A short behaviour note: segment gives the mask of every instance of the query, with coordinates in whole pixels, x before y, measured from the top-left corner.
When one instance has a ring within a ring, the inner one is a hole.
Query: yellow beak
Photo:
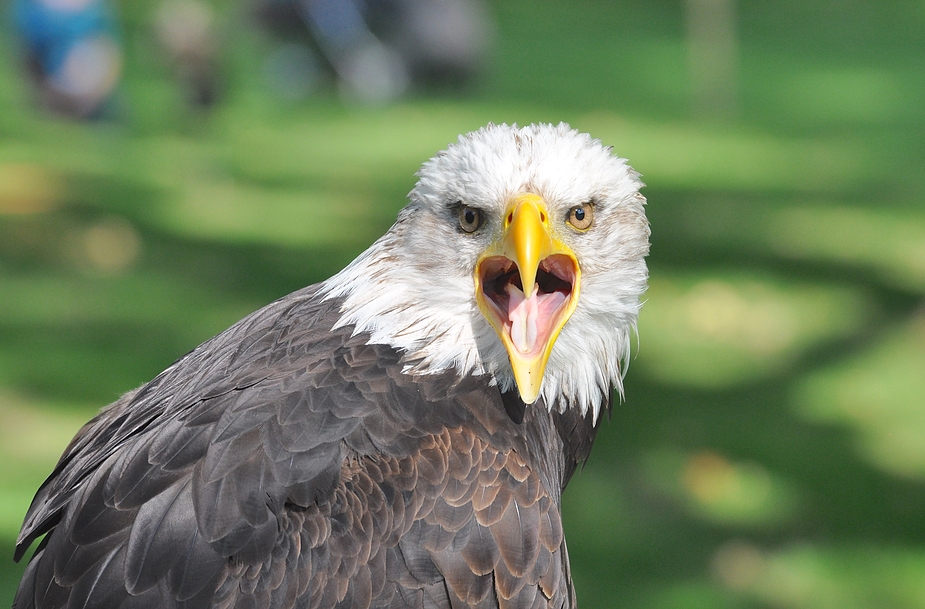
[[[539,397],[546,365],[559,332],[575,310],[578,300],[580,272],[575,255],[569,247],[556,238],[550,224],[550,217],[542,198],[534,194],[522,194],[512,200],[505,215],[503,234],[499,242],[488,248],[477,264],[475,273],[476,297],[480,310],[498,334],[507,351],[515,380],[522,400],[530,405]]]
[[[535,195],[526,195],[516,199],[506,218],[502,254],[516,264],[520,274],[524,295],[529,296],[534,288],[539,263],[556,249],[548,230],[548,218],[541,199]]]

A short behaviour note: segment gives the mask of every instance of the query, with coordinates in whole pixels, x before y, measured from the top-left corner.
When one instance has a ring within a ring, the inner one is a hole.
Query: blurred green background
[[[623,402],[602,429],[594,454],[565,494],[564,516],[579,600],[583,608],[925,608],[925,83],[925,5],[922,1],[780,0],[735,3],[731,30],[715,19],[697,27],[692,1],[497,1],[490,7],[497,26],[489,70],[466,94],[416,90],[394,104],[372,107],[343,102],[327,87],[299,103],[280,100],[261,84],[260,66],[269,44],[232,2],[214,4],[222,33],[224,100],[209,114],[190,112],[152,38],[153,0],[119,2],[126,56],[119,121],[90,125],[52,119],[37,109],[21,72],[9,27],[0,32],[0,552],[0,603],[10,603],[23,566],[11,563],[13,543],[31,497],[75,431],[106,402],[148,380],[182,354],[264,303],[333,274],[388,228],[411,188],[418,165],[463,133],[493,122],[568,122],[611,145],[644,175],[652,228],[651,281]]]

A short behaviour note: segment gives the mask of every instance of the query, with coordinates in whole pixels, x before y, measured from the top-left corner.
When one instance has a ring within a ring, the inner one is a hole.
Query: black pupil
[[[577,221],[583,221],[585,217],[585,212],[583,208],[576,208],[574,211],[574,216]]]
[[[476,220],[476,212],[471,209],[466,209],[464,213],[464,218],[467,225],[471,225],[475,224]]]

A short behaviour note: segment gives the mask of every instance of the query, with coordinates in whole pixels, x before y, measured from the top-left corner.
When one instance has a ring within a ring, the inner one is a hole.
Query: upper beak
[[[529,297],[534,289],[540,261],[549,256],[556,249],[548,230],[548,217],[542,199],[534,195],[525,195],[516,200],[506,215],[502,254],[517,265],[525,297]]]
[[[534,194],[523,194],[511,200],[505,215],[503,234],[498,242],[489,247],[479,260],[475,270],[476,297],[480,309],[499,336],[507,351],[520,396],[525,403],[534,403],[539,395],[546,366],[554,344],[562,328],[577,307],[580,273],[576,256],[570,248],[556,237],[550,225],[550,216],[542,198]]]

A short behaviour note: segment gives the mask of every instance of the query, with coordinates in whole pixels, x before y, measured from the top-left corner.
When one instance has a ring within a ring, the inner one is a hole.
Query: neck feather
[[[461,375],[490,375],[490,381],[504,391],[512,390],[515,385],[506,352],[494,331],[479,311],[474,296],[475,285],[471,274],[443,274],[424,271],[402,257],[401,228],[397,225],[343,270],[320,285],[323,298],[341,298],[341,315],[335,327],[353,326],[354,334],[368,333],[371,343],[390,345],[405,354],[405,374],[429,374],[454,369]],[[589,306],[579,306],[560,334],[547,366],[540,398],[550,410],[578,409],[583,415],[591,412],[596,423],[604,405],[608,403],[612,385],[622,395],[622,379],[630,350],[630,331],[635,323],[638,301],[614,309],[612,299],[604,311],[596,310],[591,299]]]

